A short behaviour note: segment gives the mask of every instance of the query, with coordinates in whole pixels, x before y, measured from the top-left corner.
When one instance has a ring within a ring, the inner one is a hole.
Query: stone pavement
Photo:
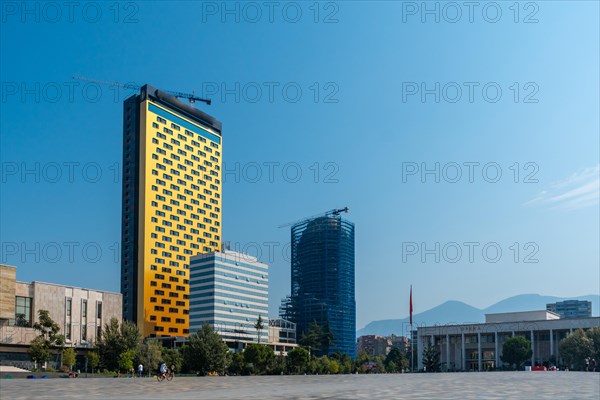
[[[0,400],[39,399],[83,399],[87,400],[104,399],[161,399],[165,400],[194,399],[229,399],[233,400],[258,399],[312,400],[317,399],[369,399],[373,400],[388,399],[572,399],[580,400],[587,399],[599,400],[600,396],[600,373],[566,372],[489,372],[483,373],[398,374],[378,375],[294,376],[234,377],[177,377],[171,382],[158,382],[152,378],[133,379],[129,378],[46,379],[42,380],[4,379],[0,381]]]

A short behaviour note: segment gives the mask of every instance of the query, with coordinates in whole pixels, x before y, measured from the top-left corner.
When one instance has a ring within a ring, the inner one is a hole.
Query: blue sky
[[[426,4],[440,15],[424,13],[419,2],[286,2],[270,10],[259,2],[210,2],[83,3],[75,9],[52,8],[41,2],[2,4],[0,75],[2,80],[1,125],[2,190],[0,195],[2,262],[18,266],[18,280],[37,280],[119,291],[120,182],[122,102],[131,92],[71,80],[73,75],[141,84],[211,96],[213,106],[197,105],[223,122],[224,163],[224,239],[271,264],[271,315],[276,315],[279,300],[289,292],[288,229],[276,226],[337,207],[351,207],[347,217],[356,224],[357,329],[376,319],[403,317],[407,314],[409,285],[413,284],[416,313],[453,298],[482,308],[511,295],[526,293],[571,296],[600,293],[599,252],[599,11],[597,2],[522,2],[514,9],[514,2],[480,3],[472,10],[432,1]]]

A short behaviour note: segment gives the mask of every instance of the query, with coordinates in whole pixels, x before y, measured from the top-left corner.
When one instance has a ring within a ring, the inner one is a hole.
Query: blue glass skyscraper
[[[353,223],[343,219],[338,215],[327,215],[305,220],[292,226],[291,233],[291,285],[290,308],[288,318],[297,323],[297,333],[300,338],[308,329],[311,323],[315,322],[323,329],[329,327],[333,336],[333,340],[328,348],[315,353],[330,354],[340,352],[355,358],[356,326],[355,278],[355,228]]]

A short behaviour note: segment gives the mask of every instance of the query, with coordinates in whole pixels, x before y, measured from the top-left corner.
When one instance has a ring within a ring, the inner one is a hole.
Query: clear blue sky
[[[408,313],[409,285],[413,284],[416,313],[453,298],[482,308],[514,294],[533,293],[567,296],[600,293],[598,177],[599,153],[599,7],[595,1],[520,3],[518,17],[511,2],[499,2],[501,16],[483,2],[471,12],[439,6],[440,18],[420,12],[421,2],[334,2],[315,4],[283,2],[271,11],[260,3],[227,3],[234,14],[223,13],[221,2],[140,2],[91,4],[86,7],[51,9],[41,2],[29,3],[28,14],[19,2],[2,3],[1,46],[1,146],[2,168],[1,217],[2,262],[18,266],[18,280],[37,280],[119,291],[120,263],[114,256],[120,237],[121,185],[114,168],[121,163],[122,101],[129,93],[104,87],[96,102],[96,87],[72,86],[72,74],[122,82],[149,83],[160,88],[211,95],[213,106],[198,106],[223,121],[225,175],[224,192],[224,239],[255,254],[258,243],[263,260],[271,263],[271,315],[276,315],[279,299],[289,292],[289,264],[281,251],[289,241],[289,228],[277,229],[280,224],[338,207],[350,206],[349,219],[356,223],[356,273],[357,329],[376,319],[403,317]],[[440,182],[432,175],[411,174],[415,167],[433,169],[439,162]],[[431,91],[439,81],[439,103],[432,92],[421,99],[421,82]],[[439,243],[440,262],[424,252],[422,243],[431,250]],[[470,262],[466,242],[478,242]],[[493,264],[495,245],[502,249],[502,257]],[[469,165],[474,165],[473,183],[468,180]],[[463,174],[454,184],[457,163]],[[487,247],[487,261],[482,254],[484,244],[498,243]],[[498,182],[493,182],[498,167],[503,174]],[[493,103],[498,86],[503,96]],[[530,254],[538,263],[524,263]],[[24,169],[39,171],[22,175]]]

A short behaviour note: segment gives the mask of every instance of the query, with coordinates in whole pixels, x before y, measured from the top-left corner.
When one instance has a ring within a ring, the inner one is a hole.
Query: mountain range
[[[414,329],[418,326],[429,326],[437,324],[449,324],[480,323],[485,321],[485,314],[491,313],[514,312],[546,309],[546,304],[567,300],[586,300],[592,302],[592,316],[598,316],[600,309],[600,295],[590,295],[564,298],[552,296],[545,296],[537,294],[523,294],[507,298],[483,309],[477,308],[463,302],[452,300],[439,305],[426,311],[413,315]],[[364,335],[378,335],[387,336],[392,334],[401,335],[406,335],[410,332],[409,316],[402,319],[393,319],[372,321],[363,328],[357,331],[357,337]]]

